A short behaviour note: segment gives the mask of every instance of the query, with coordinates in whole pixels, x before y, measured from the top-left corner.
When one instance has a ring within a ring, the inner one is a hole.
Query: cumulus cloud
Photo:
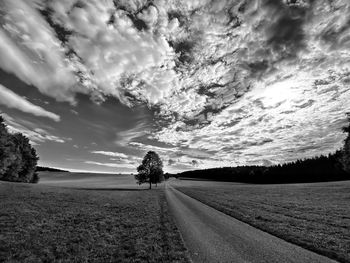
[[[24,98],[18,95],[0,84],[0,104],[2,104],[10,108],[14,108],[24,112],[34,114],[32,115],[50,118],[55,121],[59,121],[60,120],[60,116],[51,112],[47,111],[44,109],[38,106],[33,104]]]
[[[124,6],[116,6],[113,1],[87,1],[82,4],[78,5],[71,1],[50,2],[47,6],[42,5],[40,9],[50,10],[46,16],[47,20],[71,33],[63,45],[71,51],[68,59],[75,70],[79,72],[80,80],[88,90],[93,91],[101,97],[111,95],[118,98],[127,105],[132,105],[135,100],[141,100],[151,105],[158,103],[165,97],[169,96],[176,74],[173,70],[173,59],[174,53],[167,40],[165,35],[141,30],[145,28],[151,28],[157,19],[157,9],[153,6],[137,14],[127,10]]]

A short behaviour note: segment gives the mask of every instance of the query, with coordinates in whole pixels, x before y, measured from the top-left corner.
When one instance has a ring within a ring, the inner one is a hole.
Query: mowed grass
[[[160,189],[148,190],[127,189],[111,190],[86,190],[52,187],[45,185],[34,185],[0,182],[0,262],[188,262],[188,258],[179,233],[168,211],[164,191]]]
[[[210,182],[183,182],[179,183],[177,189],[192,197],[242,221],[291,242],[342,262],[350,262],[350,181],[341,182],[306,184],[274,185],[256,185]]]

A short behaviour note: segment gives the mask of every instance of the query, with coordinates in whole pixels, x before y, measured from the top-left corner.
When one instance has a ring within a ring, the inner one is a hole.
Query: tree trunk
[[[149,183],[150,181],[149,189],[151,189],[151,182],[152,184],[151,180],[150,178],[150,180]]]

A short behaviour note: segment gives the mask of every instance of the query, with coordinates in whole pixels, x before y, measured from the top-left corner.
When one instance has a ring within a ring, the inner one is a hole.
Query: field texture
[[[209,182],[196,182],[184,181],[178,184],[177,189],[192,197],[240,220],[291,242],[342,262],[350,262],[350,182],[317,183],[313,184],[269,185],[256,185]]]
[[[39,184],[54,186],[74,188],[97,189],[146,189],[149,187],[147,185],[143,185],[139,186],[136,182],[133,175],[123,175],[91,173],[81,173],[59,172],[39,172],[40,179]]]
[[[0,262],[188,262],[187,255],[180,236],[170,215],[167,206],[164,191],[155,189],[151,191],[138,189],[100,190],[84,190],[52,187],[44,185],[29,185],[0,182]]]

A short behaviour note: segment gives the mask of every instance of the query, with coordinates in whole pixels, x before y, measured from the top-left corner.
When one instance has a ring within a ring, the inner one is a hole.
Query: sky
[[[40,157],[40,165],[77,171],[135,173],[146,151],[154,150],[161,156],[165,172],[178,172],[186,170],[239,165],[272,165],[333,152],[341,148],[345,137],[341,129],[346,123],[346,113],[350,111],[350,4],[347,0],[169,0],[0,0],[0,110],[11,132],[21,132],[30,138]]]

